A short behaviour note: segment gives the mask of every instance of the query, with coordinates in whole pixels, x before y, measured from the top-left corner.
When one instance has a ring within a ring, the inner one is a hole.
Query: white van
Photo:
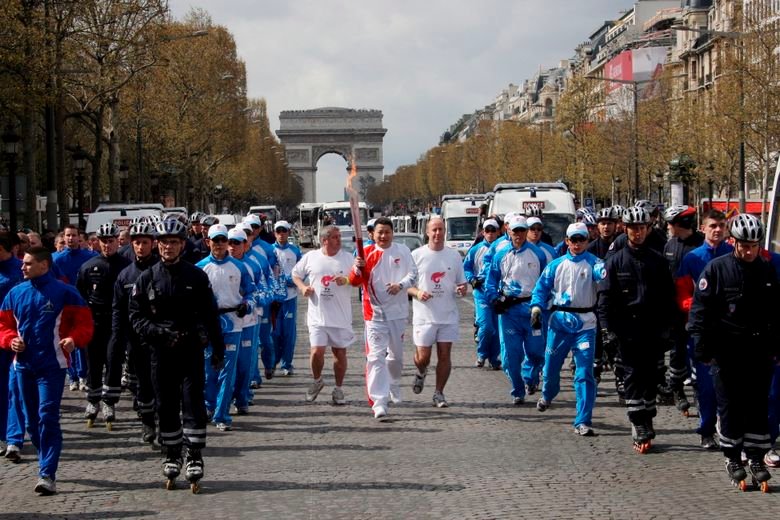
[[[107,223],[113,223],[121,230],[129,228],[131,221],[137,217],[144,217],[154,215],[161,218],[164,210],[162,204],[145,203],[135,204],[111,203],[105,203],[98,206],[93,213],[89,215],[85,230],[87,234],[96,232],[100,225]]]
[[[258,215],[265,215],[270,222],[273,223],[281,220],[281,215],[278,209],[275,205],[256,205],[250,207],[247,215],[255,214]]]
[[[314,238],[316,227],[318,209],[323,205],[320,203],[302,203],[297,206],[298,212],[298,219],[294,226],[298,236],[299,244],[306,247],[313,247],[314,243]]]
[[[493,199],[490,204],[488,214],[504,215],[509,212],[522,212],[533,205],[542,209],[542,217],[545,232],[549,234],[555,244],[563,240],[567,226],[575,220],[575,212],[574,195],[570,192],[565,184],[560,182],[540,183],[500,183],[495,186]]]
[[[342,243],[342,248],[351,252],[356,247],[355,242],[355,236],[352,224],[352,217],[350,203],[347,201],[333,202],[323,203],[317,211],[317,215],[316,232],[313,240],[315,247],[322,247],[319,238],[319,231],[326,225],[336,225],[339,229],[341,233]],[[364,241],[367,237],[368,205],[364,202],[359,202],[359,211],[361,223],[361,233]]]
[[[445,222],[446,235],[445,240],[446,245],[457,250],[464,257],[473,243],[479,230],[481,206],[486,199],[485,194],[476,194],[462,195],[450,194],[442,196],[441,209],[441,215]],[[421,234],[425,234],[425,228],[420,230]]]

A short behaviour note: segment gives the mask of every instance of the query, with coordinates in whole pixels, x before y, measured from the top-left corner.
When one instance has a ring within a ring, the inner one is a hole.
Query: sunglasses
[[[284,228],[280,228],[275,230],[278,233],[289,233],[289,230]]]
[[[527,232],[528,230],[528,228],[517,228],[510,230],[514,233],[520,233]]]
[[[532,231],[539,232],[543,231],[543,228],[540,226],[534,226],[529,229]]]
[[[238,240],[228,240],[228,244],[232,246],[237,246],[243,244],[243,242]]]
[[[483,231],[488,232],[497,232],[497,228],[490,226],[487,227],[483,229],[485,230]]]
[[[571,237],[569,237],[569,241],[573,243],[579,243],[587,241],[586,237],[584,237],[580,235],[575,235]]]
[[[218,236],[211,239],[210,240],[215,243],[223,243],[227,242],[227,238],[223,236]]]

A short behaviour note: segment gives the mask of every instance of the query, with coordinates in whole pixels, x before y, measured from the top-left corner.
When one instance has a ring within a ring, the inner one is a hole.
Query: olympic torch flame
[[[346,188],[349,199],[356,246],[357,254],[360,258],[364,258],[364,254],[359,205],[359,199],[357,191],[353,187],[353,182],[357,177],[357,168],[355,158],[351,156],[351,168],[347,180]]]

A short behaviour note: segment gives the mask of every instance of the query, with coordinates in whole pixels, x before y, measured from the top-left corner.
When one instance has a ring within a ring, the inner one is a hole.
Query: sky
[[[383,112],[383,125],[387,130],[383,146],[385,176],[394,172],[399,165],[413,164],[425,151],[438,144],[439,137],[462,116],[493,102],[496,95],[510,83],[520,84],[539,70],[553,67],[574,55],[574,49],[605,21],[618,18],[620,11],[632,7],[634,0],[302,0],[168,0],[175,19],[183,18],[192,7],[206,9],[215,24],[224,26],[234,35],[239,55],[246,63],[248,96],[266,98],[273,132],[279,129],[278,112],[330,106],[377,109]],[[317,197],[319,201],[342,199],[346,162],[334,154],[324,156],[318,163]]]

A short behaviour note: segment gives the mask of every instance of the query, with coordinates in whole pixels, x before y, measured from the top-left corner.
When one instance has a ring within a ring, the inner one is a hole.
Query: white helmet
[[[730,229],[731,236],[735,239],[739,241],[757,242],[763,239],[764,235],[764,228],[760,220],[754,216],[749,214],[739,214],[731,220]]]
[[[623,223],[628,225],[637,224],[650,224],[651,220],[650,213],[644,208],[635,206],[635,207],[626,208],[622,215],[622,219]]]

